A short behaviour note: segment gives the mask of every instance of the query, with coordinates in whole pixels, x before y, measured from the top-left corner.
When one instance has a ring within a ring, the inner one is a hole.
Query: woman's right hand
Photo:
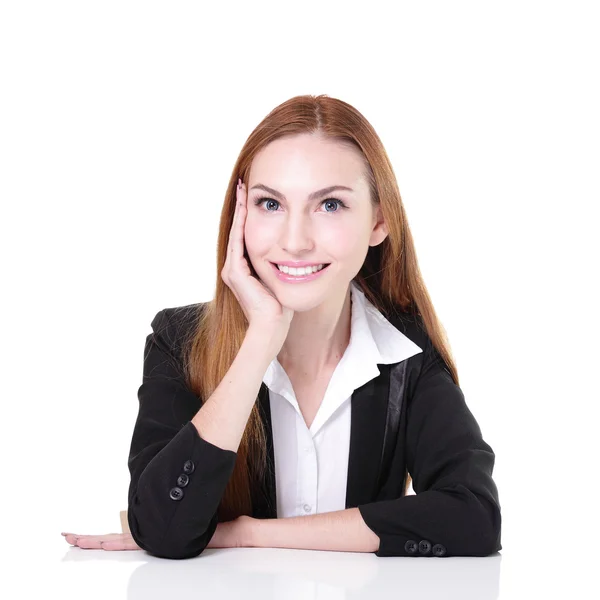
[[[267,287],[260,280],[253,276],[244,254],[245,247],[244,236],[244,230],[247,213],[247,191],[240,178],[236,192],[236,206],[227,249],[227,257],[221,273],[222,279],[232,291],[239,303],[252,329],[256,329],[269,336],[278,353],[286,338],[294,311],[282,305]]]

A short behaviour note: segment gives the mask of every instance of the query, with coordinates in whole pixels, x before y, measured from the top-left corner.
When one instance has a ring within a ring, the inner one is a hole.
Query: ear
[[[387,226],[383,217],[382,211],[380,206],[378,206],[373,220],[373,229],[370,238],[369,242],[369,246],[376,246],[382,243],[389,233]]]

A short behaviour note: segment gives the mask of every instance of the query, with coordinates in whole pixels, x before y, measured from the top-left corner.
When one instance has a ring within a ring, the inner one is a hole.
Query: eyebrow
[[[338,185],[327,187],[312,193],[308,196],[308,200],[312,201],[332,192],[338,190],[343,190],[353,192],[355,191],[351,188],[346,186]],[[276,190],[262,184],[257,184],[250,189],[260,189],[282,200],[286,200],[284,195]]]

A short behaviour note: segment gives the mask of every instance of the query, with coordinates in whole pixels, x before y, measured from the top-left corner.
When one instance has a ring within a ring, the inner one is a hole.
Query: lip
[[[311,266],[322,264],[328,264],[326,263],[316,263],[304,261],[280,261],[282,262],[274,261],[270,261],[275,264],[296,268]]]
[[[318,278],[327,270],[330,265],[329,264],[319,271],[316,272],[309,275],[301,276],[294,276],[286,274],[279,270],[276,263],[271,263],[272,268],[275,272],[276,277],[281,281],[289,283],[299,283],[306,282],[314,280]]]

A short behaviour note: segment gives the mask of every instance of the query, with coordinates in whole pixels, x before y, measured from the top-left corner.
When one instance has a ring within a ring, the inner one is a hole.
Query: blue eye
[[[262,205],[264,202],[269,201],[279,204],[279,201],[271,198],[266,197],[262,197],[254,200],[254,205],[257,206]],[[329,202],[333,202],[337,203],[340,208],[343,209],[347,208],[346,204],[342,201],[338,199],[334,198],[329,198],[322,201],[321,204]],[[340,212],[337,210],[333,211],[325,211],[331,213]],[[275,212],[277,211],[268,210],[265,212]]]

